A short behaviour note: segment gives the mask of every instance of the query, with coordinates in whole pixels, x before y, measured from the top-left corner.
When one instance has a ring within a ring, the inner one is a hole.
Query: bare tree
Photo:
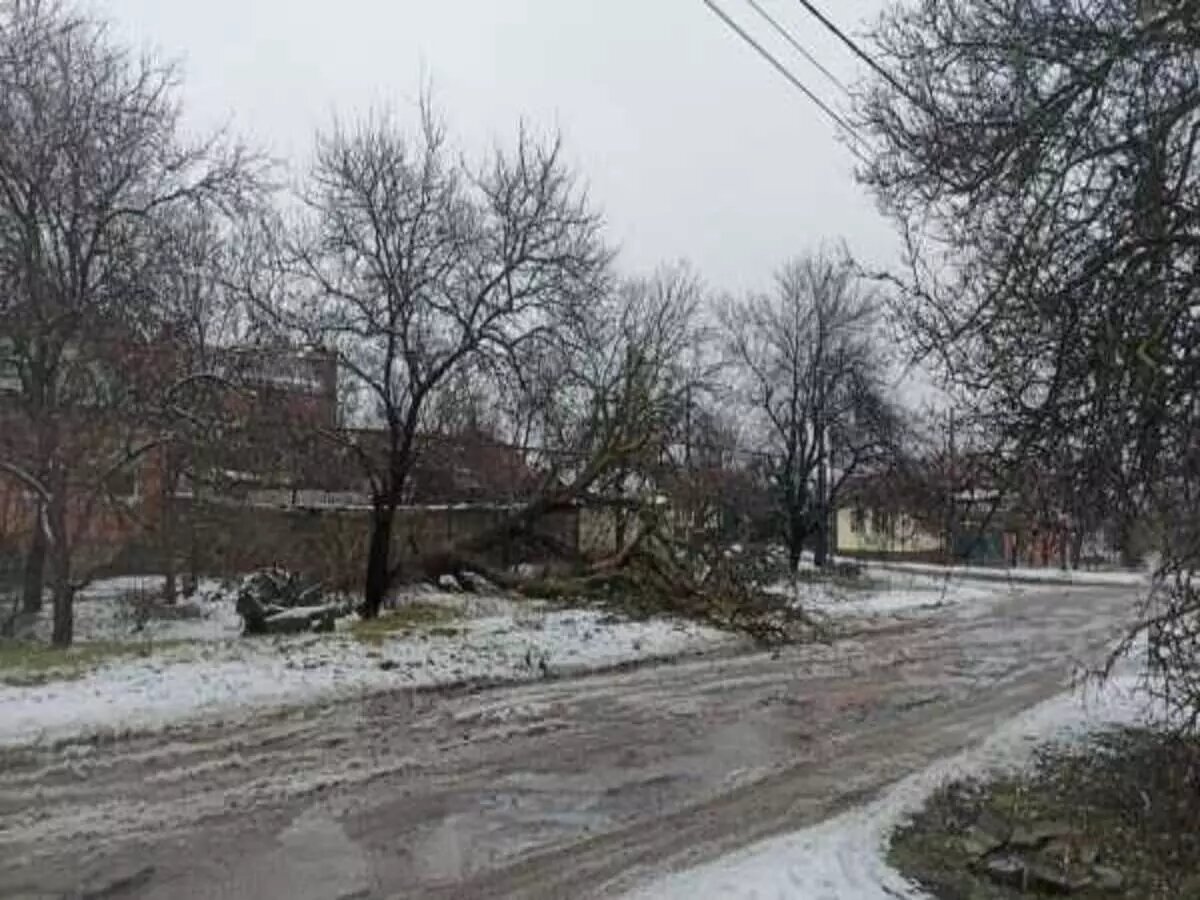
[[[774,292],[731,303],[722,314],[728,350],[745,404],[757,420],[770,469],[793,572],[807,540],[816,537],[816,561],[823,566],[829,553],[829,516],[842,485],[856,472],[885,456],[894,445],[899,419],[882,382],[887,365],[877,336],[878,309],[872,294],[863,291],[852,263],[818,253],[789,263],[778,273]]]
[[[302,195],[306,212],[290,246],[290,268],[301,296],[276,305],[274,319],[292,332],[335,353],[341,370],[369,400],[370,411],[382,426],[382,447],[365,447],[332,430],[327,437],[345,443],[370,484],[372,511],[362,613],[376,616],[398,571],[392,560],[392,532],[396,509],[402,503],[435,395],[466,368],[503,364],[574,308],[593,300],[610,256],[600,239],[600,221],[563,162],[559,142],[541,144],[522,129],[512,152],[497,151],[489,162],[475,170],[456,155],[428,102],[422,104],[419,130],[408,135],[386,114],[350,127],[337,126],[317,138],[315,165]]]
[[[175,500],[185,481],[193,485],[214,482],[220,461],[247,442],[247,434],[269,419],[259,407],[247,412],[254,385],[249,376],[265,356],[249,349],[253,338],[230,273],[247,264],[240,243],[245,233],[244,221],[260,207],[254,202],[233,219],[207,207],[174,209],[159,234],[154,253],[155,267],[146,273],[157,300],[160,331],[152,351],[153,373],[159,387],[171,386],[168,394],[152,386],[138,408],[138,424],[145,436],[157,442],[157,495],[150,504],[155,514],[139,524],[157,540],[159,562],[164,578],[163,600],[169,604],[176,601],[183,550]],[[290,450],[289,436],[279,428],[274,435]],[[193,568],[188,581],[194,585],[196,573]]]
[[[73,543],[83,540],[93,511],[112,494],[112,481],[157,443],[138,432],[138,408],[161,404],[163,387],[152,374],[150,346],[162,328],[161,297],[155,289],[163,239],[177,210],[208,205],[229,208],[254,186],[252,159],[219,136],[188,144],[179,137],[176,69],[148,57],[134,57],[114,42],[102,22],[74,12],[55,0],[31,0],[0,7],[0,326],[6,363],[20,384],[4,414],[11,417],[0,442],[0,471],[33,499],[44,545],[35,540],[29,574],[29,594],[40,594],[37,555],[45,546],[54,598],[54,643],[70,644],[73,632]]]

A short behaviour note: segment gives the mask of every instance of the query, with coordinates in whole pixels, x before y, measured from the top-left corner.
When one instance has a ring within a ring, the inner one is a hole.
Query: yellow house
[[[837,509],[836,524],[836,534],[837,552],[849,554],[864,553],[887,553],[906,554],[935,552],[943,548],[940,536],[925,529],[914,519],[906,514],[873,510],[860,506],[845,506]]]

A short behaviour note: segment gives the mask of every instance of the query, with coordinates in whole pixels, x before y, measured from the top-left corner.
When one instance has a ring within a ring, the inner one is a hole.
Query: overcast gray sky
[[[837,142],[829,120],[696,0],[207,0],[93,0],[132,41],[184,60],[189,119],[198,125],[224,121],[280,157],[303,162],[315,127],[375,105],[389,104],[407,113],[427,77],[464,150],[480,150],[512,134],[521,116],[538,127],[562,129],[571,157],[607,218],[625,268],[633,271],[683,257],[693,262],[713,289],[734,291],[765,286],[772,270],[789,256],[826,240],[846,240],[854,252],[881,263],[894,252],[891,231],[852,176],[853,156]],[[846,81],[855,79],[861,65],[794,0],[759,0],[789,25],[799,39]],[[748,27],[829,103],[839,103],[837,89],[772,33],[744,0],[720,0],[723,7]],[[825,0],[819,6],[851,33],[879,13],[881,0]]]

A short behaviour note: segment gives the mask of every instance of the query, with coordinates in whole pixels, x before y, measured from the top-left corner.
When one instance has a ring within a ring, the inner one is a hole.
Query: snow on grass
[[[689,623],[661,620],[638,622],[618,620],[597,611],[554,611],[526,604],[521,610],[475,619],[455,619],[432,628],[372,634],[361,641],[350,629],[335,634],[219,641],[194,640],[141,658],[112,661],[75,678],[32,685],[0,685],[0,747],[131,730],[151,730],[196,719],[228,718],[267,708],[303,705],[401,688],[429,687],[473,680],[512,680],[582,672],[624,663],[714,649],[737,639],[728,634]],[[214,611],[203,633],[210,634],[225,620],[226,613]],[[480,607],[484,609],[505,609],[506,600]],[[231,598],[213,605],[233,607]]]
[[[998,728],[981,746],[939,763],[896,783],[875,801],[794,834],[768,840],[703,866],[662,878],[629,895],[637,900],[653,898],[688,900],[695,897],[730,898],[794,898],[798,900],[894,900],[899,897],[914,900],[927,896],[885,863],[886,845],[891,833],[942,784],[968,776],[1026,765],[1037,744],[1078,736],[1103,725],[1136,723],[1145,716],[1149,701],[1139,692],[1137,675],[1123,674],[1100,688],[1063,694],[1031,709]]]
[[[74,638],[77,644],[124,642],[223,641],[238,637],[242,627],[230,594],[215,580],[202,581],[193,597],[180,597],[175,606],[167,607],[160,602],[164,579],[159,576],[131,576],[98,581],[83,589],[75,599]],[[49,641],[53,626],[52,604],[47,600],[33,629],[33,636],[39,641]],[[139,614],[148,604],[154,607],[150,615]]]

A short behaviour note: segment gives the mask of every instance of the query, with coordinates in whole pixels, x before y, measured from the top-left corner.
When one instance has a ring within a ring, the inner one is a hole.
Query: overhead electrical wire
[[[857,56],[864,61],[907,99],[912,100],[910,94],[896,78],[867,52],[863,49],[809,0],[797,0],[803,7]]]
[[[810,63],[815,67],[845,94],[849,96],[851,91],[786,29],[756,0],[747,0],[750,6],[771,25],[774,30]]]
[[[862,143],[863,139],[853,126],[824,102],[795,75],[712,0],[703,0],[706,6],[743,40],[749,45],[798,90],[820,109],[840,128],[856,141]],[[864,163],[869,161],[854,144],[846,143],[847,148]]]

